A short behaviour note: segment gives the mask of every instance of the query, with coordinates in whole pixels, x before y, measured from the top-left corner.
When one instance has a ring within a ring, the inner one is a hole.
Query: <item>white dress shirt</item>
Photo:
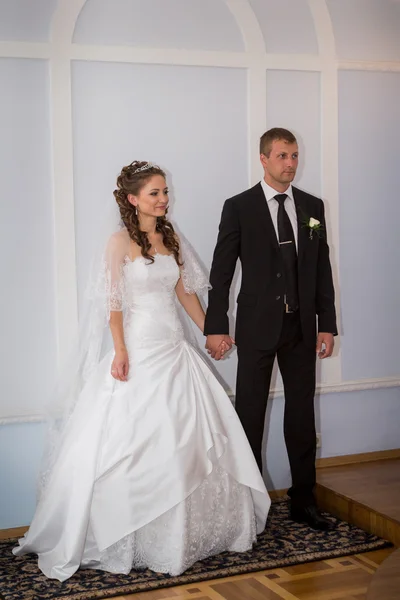
[[[278,214],[279,202],[273,197],[280,193],[267,184],[263,178],[260,183],[264,192],[278,241],[279,241],[278,226]],[[287,196],[284,203],[284,207],[291,223],[295,237],[296,249],[298,246],[298,235],[297,216],[293,193],[292,185],[290,184],[287,190],[284,192]]]

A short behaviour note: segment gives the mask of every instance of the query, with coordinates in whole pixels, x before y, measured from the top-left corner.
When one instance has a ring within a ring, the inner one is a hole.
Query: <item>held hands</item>
[[[218,361],[223,358],[226,353],[230,350],[235,342],[233,338],[226,334],[214,334],[212,335],[208,335],[205,347],[212,358]]]
[[[334,346],[334,337],[332,333],[324,333],[322,332],[318,334],[317,338],[316,351],[320,359],[329,358],[332,354]]]
[[[226,353],[230,350],[235,342],[229,335],[223,334],[207,335],[206,348],[211,357],[217,360],[222,359]],[[316,347],[316,351],[320,359],[324,359],[331,356],[334,348],[334,337],[332,333],[326,333],[322,332],[318,334]]]
[[[111,374],[114,379],[121,381],[127,381],[129,370],[129,363],[128,354],[126,349],[122,349],[117,351],[116,351],[114,359],[112,363],[111,370]]]

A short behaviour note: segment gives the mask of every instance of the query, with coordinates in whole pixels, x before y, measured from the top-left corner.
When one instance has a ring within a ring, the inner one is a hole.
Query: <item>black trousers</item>
[[[292,476],[292,486],[288,492],[293,506],[306,506],[314,503],[313,489],[315,485],[316,473],[315,469],[316,443],[314,404],[315,384],[316,352],[303,344],[299,312],[284,315],[281,335],[276,349],[268,351],[242,345],[238,346],[238,369],[235,407],[251,446],[261,472],[262,458],[261,453],[266,409],[273,366],[276,356],[283,381],[285,398],[284,421],[284,435]]]

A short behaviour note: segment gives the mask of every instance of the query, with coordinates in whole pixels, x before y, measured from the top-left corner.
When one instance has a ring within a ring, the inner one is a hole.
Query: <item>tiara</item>
[[[143,166],[139,168],[135,169],[135,171],[133,171],[133,175],[134,174],[147,170],[151,168],[157,168],[157,166],[152,163],[148,162]]]

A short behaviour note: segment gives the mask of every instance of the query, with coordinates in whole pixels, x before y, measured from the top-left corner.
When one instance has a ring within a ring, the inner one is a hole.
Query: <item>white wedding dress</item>
[[[141,257],[133,261],[126,259],[123,268],[126,291],[130,303],[124,317],[125,339],[129,355],[130,371],[127,382],[116,381],[110,374],[113,352],[109,352],[98,365],[86,383],[65,428],[56,461],[28,532],[13,551],[17,555],[37,553],[39,567],[47,577],[64,581],[80,568],[95,568],[117,573],[128,573],[132,569],[146,568],[177,576],[197,561],[224,551],[242,552],[248,550],[265,527],[270,500],[243,429],[227,395],[197,351],[186,341],[177,309],[175,286],[181,273],[173,256],[157,254],[153,265]]]

